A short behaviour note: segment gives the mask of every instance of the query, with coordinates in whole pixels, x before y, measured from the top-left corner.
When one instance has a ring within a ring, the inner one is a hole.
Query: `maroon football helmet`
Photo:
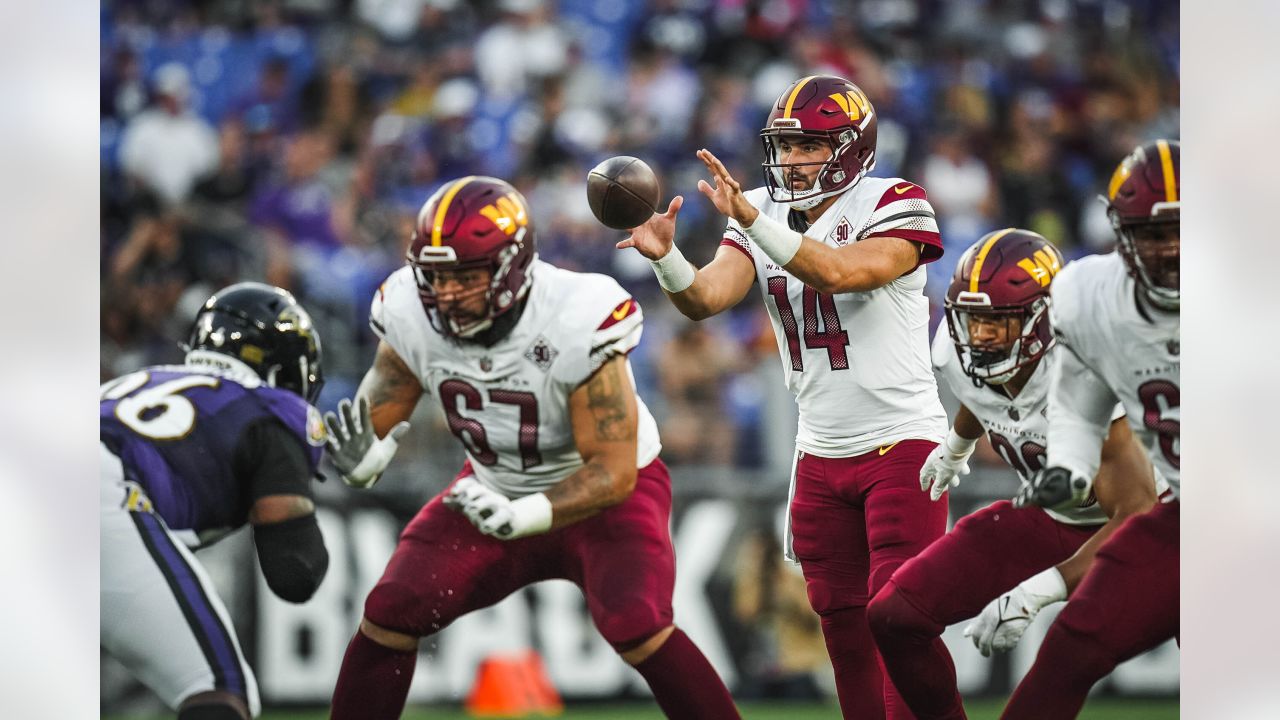
[[[850,81],[836,76],[809,76],[796,81],[779,96],[761,133],[765,154],[763,166],[766,185],[774,202],[789,204],[793,209],[804,210],[816,205],[822,200],[852,187],[875,166],[876,116],[873,107],[864,92]],[[803,138],[816,139],[829,146],[833,154],[826,160],[814,163],[783,163],[778,144],[784,138],[792,144]],[[793,190],[788,176],[793,168],[821,165],[814,187],[798,192]]]
[[[1131,274],[1151,303],[1164,309],[1177,310],[1180,306],[1179,272],[1180,262],[1180,145],[1178,141],[1158,140],[1139,147],[1123,160],[1112,175],[1105,199],[1109,217],[1118,237],[1118,249]]]
[[[1051,281],[1064,264],[1061,253],[1041,235],[1027,230],[1008,228],[984,235],[961,256],[948,291],[945,305],[949,330],[963,371],[970,377],[993,385],[1007,383],[1022,368],[1038,360],[1053,343],[1048,314]],[[1001,329],[1005,341],[997,346],[990,338]]]
[[[407,261],[413,268],[422,303],[434,328],[450,338],[470,338],[492,327],[497,320],[517,306],[528,293],[532,280],[531,266],[536,256],[535,232],[524,197],[509,183],[493,177],[469,176],[445,184],[427,200],[418,213],[415,231],[407,253]],[[438,288],[440,273],[472,270],[486,269],[492,274],[486,286],[455,294],[442,304]],[[485,311],[478,316],[460,313],[455,309],[480,293],[485,295]]]

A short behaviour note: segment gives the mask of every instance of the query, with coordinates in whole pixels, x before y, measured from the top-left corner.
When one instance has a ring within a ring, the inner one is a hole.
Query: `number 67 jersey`
[[[410,266],[395,271],[375,294],[371,310],[370,326],[403,360],[427,392],[441,402],[450,430],[462,443],[478,481],[513,498],[548,489],[583,465],[574,439],[568,397],[611,357],[628,354],[639,342],[644,320],[639,304],[609,276],[568,271],[535,259],[531,267],[534,279],[521,317],[508,335],[492,346],[446,339],[432,327],[422,305]],[[657,458],[661,447],[656,423],[638,394],[636,400],[638,421],[637,468],[643,468]]]

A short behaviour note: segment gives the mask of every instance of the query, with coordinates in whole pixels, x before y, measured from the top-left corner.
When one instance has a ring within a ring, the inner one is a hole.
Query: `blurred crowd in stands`
[[[321,407],[353,394],[377,341],[366,326],[370,298],[384,277],[401,264],[418,207],[443,181],[469,174],[492,174],[512,181],[530,201],[542,258],[568,268],[613,274],[646,308],[646,338],[632,358],[640,390],[661,423],[667,462],[771,474],[784,488],[792,437],[773,438],[770,421],[793,404],[779,381],[775,343],[763,306],[753,296],[723,316],[693,325],[665,301],[645,260],[612,247],[621,235],[596,223],[585,200],[588,169],[612,154],[637,155],[659,171],[664,200],[684,194],[677,241],[690,259],[703,264],[716,252],[724,221],[694,187],[705,171],[694,150],[709,147],[746,186],[761,185],[759,128],[778,93],[797,77],[817,73],[841,74],[863,87],[879,113],[878,176],[903,176],[924,186],[938,214],[947,254],[928,269],[935,327],[951,271],[961,251],[986,231],[1012,225],[1031,228],[1058,244],[1069,258],[1110,249],[1113,238],[1097,194],[1117,161],[1141,140],[1178,136],[1179,83],[1178,4],[1154,0],[392,0],[103,0],[101,11],[101,374],[105,379],[150,363],[175,362],[195,309],[219,286],[242,279],[263,280],[292,289],[316,317],[324,343],[327,382]],[[426,424],[404,451],[410,462],[434,463],[444,483],[461,457],[450,437]],[[739,598],[737,611],[745,620],[804,604],[785,595]]]

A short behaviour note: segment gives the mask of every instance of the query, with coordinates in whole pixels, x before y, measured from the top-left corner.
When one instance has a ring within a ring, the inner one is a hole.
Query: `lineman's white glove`
[[[457,481],[443,500],[447,506],[460,511],[483,533],[504,540],[509,540],[544,532],[550,528],[552,523],[552,505],[544,493],[536,493],[514,500],[481,484],[472,477],[467,477]]]
[[[976,445],[976,439],[968,439],[957,434],[953,428],[944,442],[934,449],[921,468],[919,477],[922,491],[929,491],[931,500],[936,502],[950,488],[959,485],[959,476],[966,474],[970,471],[967,461],[972,454]]]
[[[1065,582],[1057,569],[1052,567],[1024,581],[988,604],[976,619],[963,630],[964,637],[969,637],[984,657],[991,655],[992,651],[1007,652],[1015,647],[1025,631],[1041,609],[1055,602],[1066,600],[1067,592]]]
[[[327,429],[326,446],[331,460],[346,484],[356,488],[367,488],[374,485],[393,457],[398,447],[398,441],[410,427],[407,421],[398,423],[384,438],[379,439],[374,430],[367,398],[361,396],[358,400],[359,412],[353,418],[351,400],[343,399],[338,403],[338,413],[327,412],[324,419]]]

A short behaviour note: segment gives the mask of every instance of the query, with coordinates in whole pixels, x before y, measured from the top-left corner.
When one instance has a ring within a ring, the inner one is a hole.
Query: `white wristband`
[[[669,293],[680,293],[692,285],[695,279],[695,269],[683,255],[677,246],[673,244],[669,252],[658,260],[650,261],[661,287]]]
[[[766,255],[780,266],[785,266],[794,258],[802,243],[803,235],[787,227],[763,213],[759,213],[750,226],[743,229],[749,239],[764,251]]]
[[[1029,598],[1039,604],[1039,609],[1055,602],[1067,600],[1067,590],[1065,582],[1061,574],[1056,567],[1051,567],[1025,580],[1020,584]]]
[[[520,529],[520,536],[545,532],[551,527],[553,518],[552,507],[551,503],[544,493],[539,492],[511,501],[510,507],[517,520],[516,524]]]
[[[948,453],[960,460],[966,460],[973,452],[977,443],[977,439],[972,439],[966,438],[958,434],[953,427],[952,427],[945,441],[944,446]]]

